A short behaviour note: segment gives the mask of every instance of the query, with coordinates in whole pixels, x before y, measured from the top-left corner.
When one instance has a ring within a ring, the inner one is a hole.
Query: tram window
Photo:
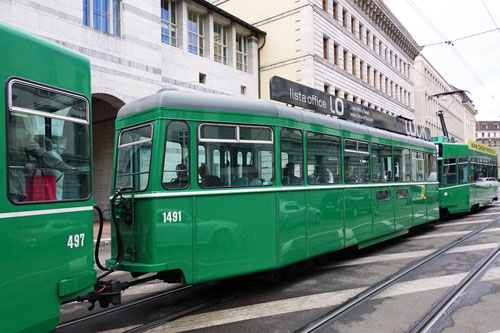
[[[370,180],[370,163],[369,144],[365,142],[361,142],[352,140],[344,140],[344,179],[345,183],[368,183]]]
[[[280,136],[281,140],[281,157],[282,179],[283,185],[298,185],[303,183],[303,173],[302,169],[303,159],[303,148],[302,135],[301,131],[286,128],[282,128]]]
[[[412,170],[411,168],[412,174],[412,181],[424,181],[424,153],[422,152],[416,151],[412,151]]]
[[[272,184],[274,171],[273,137],[271,128],[260,126],[232,125],[221,125],[203,124],[199,126],[198,149],[198,184],[203,188],[226,187],[261,186]],[[235,133],[231,140],[229,133]]]
[[[463,184],[468,183],[469,172],[468,171],[468,157],[459,157],[458,162],[458,180],[459,184]]]
[[[443,162],[443,186],[455,185],[457,182],[457,167],[456,158],[445,158]]]
[[[372,143],[372,172],[373,182],[392,182],[392,147],[386,145],[376,144]]]
[[[436,182],[437,180],[437,159],[436,154],[426,153],[425,154],[425,169],[426,175],[425,180],[428,181]]]
[[[167,127],[165,148],[163,172],[162,183],[168,189],[183,189],[187,187],[189,183],[190,168],[189,161],[189,131],[188,126],[185,122],[179,121],[170,121]]]
[[[397,182],[409,182],[411,179],[410,166],[411,162],[409,149],[397,148],[396,146],[394,149],[394,180]]]
[[[22,82],[18,80],[11,80],[8,87],[9,116],[8,121],[8,167],[9,171],[8,184],[8,197],[15,203],[24,203],[45,201],[83,200],[88,198],[90,194],[91,179],[90,174],[90,132],[88,120],[88,102],[83,98],[79,96],[34,84]]]
[[[153,124],[147,124],[133,128],[122,130],[119,137],[116,168],[115,188],[132,187],[136,191],[142,191],[146,189],[148,184],[152,148]]]
[[[307,178],[309,184],[322,184],[341,183],[341,153],[340,140],[338,137],[316,133],[308,132],[307,135]]]
[[[404,199],[408,197],[408,189],[398,189],[396,195],[397,199]]]
[[[391,194],[390,190],[380,190],[382,191],[377,191],[376,196],[377,201],[387,201],[391,199]]]

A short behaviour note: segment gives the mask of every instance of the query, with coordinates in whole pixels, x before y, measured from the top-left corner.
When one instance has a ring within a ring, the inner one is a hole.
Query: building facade
[[[266,31],[266,40],[261,52],[261,97],[269,98],[269,79],[276,75],[393,115],[398,115],[414,120],[413,83],[412,71],[413,61],[421,48],[381,0],[276,0],[272,1],[260,0],[249,1],[243,0],[211,0],[214,4]]]
[[[500,151],[500,121],[478,121],[475,123],[476,133],[476,141],[494,148],[498,151]],[[500,171],[500,153],[498,157],[499,173]]]
[[[454,138],[455,141],[464,143],[468,140],[475,140],[475,136],[476,123],[475,118],[478,113],[471,100],[466,93],[461,93],[453,95],[449,95],[443,98],[431,97],[436,94],[450,92],[460,90],[449,84],[440,74],[428,61],[424,56],[418,55],[415,60],[413,72],[415,87],[415,121],[419,124],[430,128],[432,136],[439,136],[443,135],[441,123],[436,113],[443,109],[445,122],[450,138]]]
[[[258,39],[263,36],[263,32],[206,1],[196,0],[60,0],[51,1],[33,0],[29,1],[0,1],[0,20],[84,54],[90,58],[92,75],[92,98],[94,157],[94,185],[95,201],[103,207],[108,207],[111,180],[114,137],[114,122],[118,109],[125,103],[154,93],[160,89],[171,87],[217,93],[258,97]]]

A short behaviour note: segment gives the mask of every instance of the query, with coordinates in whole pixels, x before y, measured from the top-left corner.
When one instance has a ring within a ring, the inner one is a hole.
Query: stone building
[[[125,103],[153,93],[164,87],[176,87],[218,93],[258,97],[258,39],[265,34],[251,25],[203,0],[60,0],[51,1],[33,0],[29,1],[0,1],[0,21],[10,24],[82,53],[90,58],[92,75],[92,104],[94,143],[94,186],[95,200],[100,206],[108,207],[111,181],[114,134],[114,122],[118,109]]]
[[[498,151],[500,150],[500,120],[498,121],[478,121],[475,123],[476,135],[476,141],[494,148]],[[499,173],[500,175],[500,153],[498,156]]]
[[[475,140],[475,118],[478,113],[471,100],[466,93],[462,93],[441,98],[435,98],[429,97],[435,94],[456,91],[459,89],[449,84],[424,56],[418,55],[415,60],[413,72],[415,87],[415,119],[417,123],[426,127],[430,128],[432,136],[439,136],[443,135],[441,123],[436,114],[437,111],[443,110],[446,125],[450,138],[454,138],[458,142],[464,143],[468,140]]]
[[[271,1],[261,0],[211,0],[215,5],[249,22],[266,32],[265,43],[261,51],[261,94],[263,98],[269,98],[269,78],[275,75],[303,84],[393,115],[399,115],[414,120],[413,84],[412,69],[414,59],[421,49],[403,26],[381,0],[275,0]]]

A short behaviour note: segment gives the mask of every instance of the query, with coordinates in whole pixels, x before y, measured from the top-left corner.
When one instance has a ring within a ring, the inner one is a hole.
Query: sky
[[[478,112],[477,120],[500,120],[500,30],[482,34],[477,36],[454,41],[452,46],[443,43],[446,40],[453,40],[500,27],[500,0],[383,0],[420,46],[426,45],[421,52],[426,58],[448,83],[460,89],[467,90]],[[466,65],[458,58],[457,53],[464,59]],[[429,21],[437,28],[438,32],[430,26]],[[427,45],[441,42],[444,44],[435,45]],[[421,12],[421,16],[415,8]]]

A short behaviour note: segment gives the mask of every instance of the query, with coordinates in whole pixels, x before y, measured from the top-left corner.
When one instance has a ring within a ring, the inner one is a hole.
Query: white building
[[[439,136],[443,135],[441,123],[439,119],[436,115],[437,111],[443,110],[445,122],[450,138],[452,137],[458,142],[466,143],[469,140],[475,141],[475,117],[478,113],[469,97],[464,93],[454,95],[450,95],[444,98],[431,98],[430,96],[437,94],[460,90],[449,84],[440,74],[428,61],[424,56],[420,55],[415,60],[414,68],[415,94],[415,116],[417,124],[430,128],[432,136]]]
[[[90,58],[92,75],[92,99],[94,135],[94,190],[96,203],[107,207],[111,181],[114,132],[114,121],[117,111],[124,103],[154,93],[163,87],[178,87],[209,92],[258,97],[258,37],[263,36],[263,32],[205,1],[195,0],[59,0],[50,1],[34,0],[30,1],[0,1],[0,21],[13,25],[82,53]]]
[[[409,119],[414,119],[412,66],[414,59],[421,49],[403,26],[381,0],[270,0],[211,0],[214,4],[244,19],[260,29],[266,31],[266,41],[261,51],[261,86],[263,98],[269,98],[269,88],[266,84],[271,76],[276,75],[394,115],[400,115]]]

